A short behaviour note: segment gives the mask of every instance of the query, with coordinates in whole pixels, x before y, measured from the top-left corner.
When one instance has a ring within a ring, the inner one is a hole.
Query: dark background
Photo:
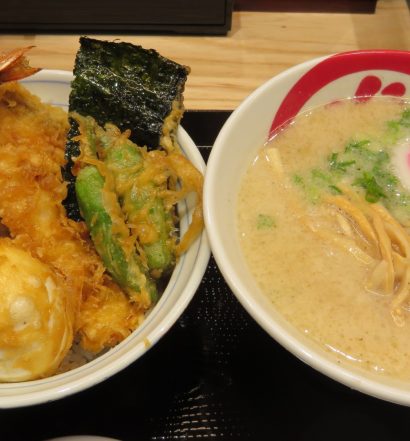
[[[310,441],[345,440],[391,441],[409,438],[410,408],[392,404],[356,392],[325,377],[304,364],[280,346],[255,323],[240,305],[224,281],[212,257],[201,285],[186,311],[166,335],[140,359],[118,374],[86,391],[47,404],[22,408],[0,410],[0,441],[41,441],[52,437],[83,434],[111,437],[124,441],[165,441],[198,440],[233,441],[252,440]],[[207,158],[214,140],[229,112],[186,112],[182,124]]]
[[[377,0],[171,0],[109,0],[15,0],[11,1],[3,0],[0,4],[0,32],[83,32],[87,34],[111,32],[135,33],[148,32],[174,34],[226,34],[231,30],[233,10],[244,11],[303,12],[366,13],[374,13]]]

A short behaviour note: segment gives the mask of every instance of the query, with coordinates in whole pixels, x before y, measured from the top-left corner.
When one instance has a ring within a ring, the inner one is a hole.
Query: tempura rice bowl
[[[168,284],[159,301],[149,313],[143,323],[127,338],[115,347],[96,357],[79,352],[73,353],[71,361],[73,365],[81,364],[89,357],[93,358],[85,364],[63,373],[39,380],[14,383],[0,384],[0,408],[10,408],[38,404],[62,398],[88,388],[115,374],[135,361],[150,349],[171,327],[178,319],[193,297],[205,271],[210,255],[210,250],[205,232],[203,232],[186,253],[181,257],[174,270]],[[73,77],[70,72],[54,70],[44,70],[22,81],[26,88],[46,102],[67,109],[71,82]],[[180,126],[178,134],[178,139],[184,153],[201,172],[205,173],[205,164],[199,151],[186,131]],[[187,228],[193,209],[193,201],[189,197],[177,206],[181,220],[180,226],[182,234]]]

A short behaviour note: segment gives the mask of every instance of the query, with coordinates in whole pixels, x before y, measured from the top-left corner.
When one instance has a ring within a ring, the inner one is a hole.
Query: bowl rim
[[[193,245],[191,252],[193,261],[192,266],[180,294],[168,312],[161,315],[158,308],[162,308],[167,300],[162,297],[140,326],[123,341],[105,353],[84,365],[66,372],[42,379],[13,383],[0,383],[0,408],[14,408],[35,405],[57,400],[90,388],[119,372],[139,359],[158,342],[179,319],[193,298],[200,284],[207,267],[211,252],[207,234],[205,228],[200,236]],[[68,86],[73,78],[72,72],[63,70],[49,69],[44,69],[34,75],[21,81],[22,85],[32,83],[51,83],[60,84],[64,87]],[[178,139],[184,152],[198,169],[205,175],[206,165],[197,146],[181,125],[178,130]],[[123,347],[131,340],[135,332],[140,333],[141,341],[137,342],[127,350]],[[173,274],[181,270],[186,255],[183,255]],[[169,297],[173,294],[172,287],[164,291]],[[58,103],[54,105],[67,107],[67,103]],[[146,335],[141,328],[150,327]],[[110,364],[110,358],[113,354],[117,357]],[[81,375],[82,370],[88,370],[85,374]],[[98,363],[103,363],[102,367],[98,367]],[[175,277],[171,276],[170,283]],[[71,377],[65,382],[66,377]]]
[[[299,77],[326,59],[336,56],[347,58],[371,54],[378,55],[391,54],[404,56],[410,60],[410,51],[402,51],[377,49],[375,50],[360,50],[336,53],[311,59],[291,67],[272,77],[248,95],[230,115],[220,131],[215,141],[208,160],[204,186],[204,217],[213,256],[224,278],[235,296],[249,314],[269,335],[291,353],[305,363],[319,372],[344,385],[373,397],[397,404],[410,405],[410,390],[403,390],[398,387],[384,384],[345,366],[341,366],[324,357],[319,350],[307,347],[281,325],[273,321],[268,313],[248,296],[246,288],[230,259],[224,244],[223,238],[217,226],[213,221],[213,213],[217,209],[214,197],[217,187],[216,183],[218,178],[216,174],[217,165],[221,160],[224,145],[237,118],[248,110],[254,101],[274,87],[284,79],[293,75]]]

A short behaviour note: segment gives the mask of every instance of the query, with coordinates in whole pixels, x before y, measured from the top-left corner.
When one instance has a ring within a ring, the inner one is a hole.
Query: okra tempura
[[[76,138],[79,143],[81,154],[75,160],[74,173],[76,177],[75,188],[80,211],[86,222],[97,251],[100,255],[109,273],[132,299],[149,307],[158,297],[155,281],[171,271],[181,250],[177,241],[175,204],[189,192],[194,191],[200,196],[202,181],[202,176],[179,151],[151,150],[137,146],[129,138],[130,131],[122,133],[115,125],[107,124],[103,130],[92,117],[85,118],[73,113],[72,117],[77,121],[81,135]],[[195,216],[187,234],[194,238],[201,227],[201,217]],[[179,190],[175,184],[180,177],[184,186]]]

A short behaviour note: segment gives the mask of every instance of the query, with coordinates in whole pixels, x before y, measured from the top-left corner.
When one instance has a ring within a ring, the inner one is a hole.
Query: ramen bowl
[[[410,406],[410,381],[400,379],[363,369],[349,364],[339,363],[335,357],[294,327],[278,310],[262,291],[250,270],[242,250],[237,225],[237,208],[238,194],[243,176],[260,149],[277,131],[297,115],[315,107],[355,97],[364,101],[374,96],[410,97],[410,52],[377,50],[333,54],[306,62],[283,72],[269,80],[244,100],[228,119],[217,137],[208,162],[204,188],[205,222],[214,257],[226,281],[241,304],[263,329],[275,340],[305,363],[331,378],[353,389],[381,399]],[[266,262],[265,265],[274,265],[276,262]],[[291,270],[286,277],[292,277]],[[255,244],[255,254],[259,250]],[[309,262],[305,270],[309,272]]]
[[[144,321],[131,335],[116,346],[75,369],[39,380],[0,384],[0,408],[8,408],[33,405],[56,400],[94,386],[128,366],[138,359],[157,343],[167,332],[180,316],[189,303],[201,281],[209,260],[210,250],[205,231],[191,246],[187,252],[181,256],[160,299],[148,313]],[[22,81],[25,87],[38,96],[45,102],[67,109],[70,90],[73,77],[70,72],[53,70],[44,70]],[[180,126],[178,134],[178,139],[184,154],[204,174],[205,164],[199,151],[186,131]],[[185,232],[191,220],[194,199],[187,197],[178,207],[181,233]]]

